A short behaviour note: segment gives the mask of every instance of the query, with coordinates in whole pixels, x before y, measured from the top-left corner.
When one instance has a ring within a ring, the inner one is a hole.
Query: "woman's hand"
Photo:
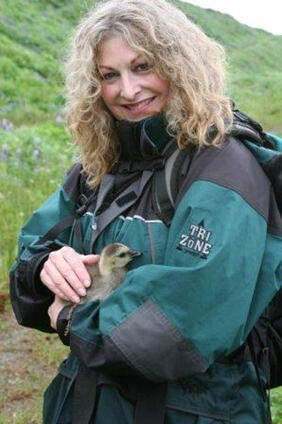
[[[86,290],[91,284],[89,274],[85,266],[86,265],[94,264],[99,262],[100,255],[80,255],[75,250],[66,246],[58,250],[51,252],[41,271],[40,276],[42,283],[51,291],[62,299],[73,303],[77,303],[80,301],[80,297],[85,296]]]
[[[56,295],[55,294],[55,298],[53,302],[48,309],[48,314],[50,318],[50,323],[52,328],[56,330],[57,328],[57,320],[58,316],[62,309],[66,306],[67,302]]]

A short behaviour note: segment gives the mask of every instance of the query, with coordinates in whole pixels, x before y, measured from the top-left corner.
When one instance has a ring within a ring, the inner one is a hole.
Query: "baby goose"
[[[127,271],[126,266],[133,258],[141,255],[141,253],[130,249],[125,245],[118,243],[113,243],[104,247],[101,253],[99,263],[94,265],[85,265],[91,278],[91,285],[86,294],[80,301],[79,304],[83,304],[89,301],[94,301],[98,300],[100,301],[106,298],[123,280]],[[77,305],[68,303],[71,307],[68,312],[67,323],[64,333],[65,337],[69,334],[72,314]]]
[[[126,266],[132,259],[141,255],[141,253],[133,250],[122,244],[118,243],[114,243],[106,246],[102,250],[99,263],[94,265],[86,266],[87,269],[91,278],[91,285],[87,292],[86,296],[81,299],[80,304],[90,301],[101,300],[105,299],[123,280],[127,271]]]

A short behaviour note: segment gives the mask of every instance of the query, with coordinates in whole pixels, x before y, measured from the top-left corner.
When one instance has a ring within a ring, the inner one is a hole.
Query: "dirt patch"
[[[27,424],[40,424],[43,392],[55,374],[58,365],[67,352],[66,348],[59,342],[57,335],[41,333],[35,330],[22,327],[18,325],[10,307],[7,307],[5,311],[0,314],[0,334],[1,339],[0,354],[0,420],[1,424],[14,424],[18,423]]]
[[[0,314],[3,314],[4,313],[6,304],[8,300],[9,296],[7,292],[1,292],[0,290]]]

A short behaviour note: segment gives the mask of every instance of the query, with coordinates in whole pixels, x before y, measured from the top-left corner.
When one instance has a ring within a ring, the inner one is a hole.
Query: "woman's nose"
[[[128,74],[121,77],[121,81],[120,94],[124,99],[130,101],[134,100],[141,89],[138,80],[135,75],[129,74]]]

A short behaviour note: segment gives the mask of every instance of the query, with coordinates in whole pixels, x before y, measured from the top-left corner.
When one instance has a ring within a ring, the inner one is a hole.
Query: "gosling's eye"
[[[119,257],[123,258],[124,256],[125,258],[126,254],[125,252],[121,253],[120,253]]]
[[[149,63],[145,62],[147,63],[144,63],[137,65],[135,69],[137,70],[135,71],[143,72],[148,71],[150,68],[151,70],[151,67],[153,66],[149,65]]]

